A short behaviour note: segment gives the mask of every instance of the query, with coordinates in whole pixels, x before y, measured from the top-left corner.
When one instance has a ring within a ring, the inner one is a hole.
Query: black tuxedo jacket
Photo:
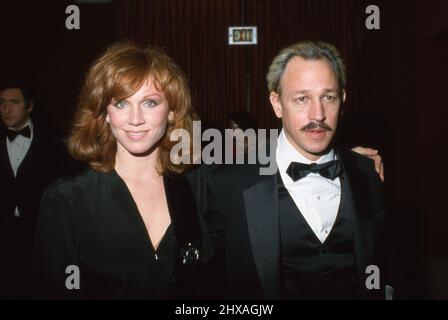
[[[0,297],[9,298],[20,298],[29,297],[31,273],[31,260],[35,226],[40,200],[44,190],[53,180],[64,172],[64,166],[68,165],[66,152],[61,141],[51,137],[34,122],[32,143],[18,169],[16,178],[13,172],[8,155],[5,130],[0,132],[0,189],[2,193],[0,204],[0,251],[2,255],[2,262],[0,268]],[[16,205],[19,209],[20,217],[14,217]]]
[[[225,270],[217,270],[225,273],[225,297],[232,299],[280,299],[281,251],[280,247],[277,174],[261,176],[258,165],[227,165],[215,169],[208,178],[207,199],[208,204],[205,213],[205,218],[215,246],[217,257],[224,266]],[[383,185],[374,169],[374,165],[371,160],[348,150],[338,150],[337,154],[342,163],[349,186],[353,204],[352,219],[355,262],[359,281],[363,286],[367,277],[366,270],[367,265],[377,265],[381,272],[385,272],[385,256],[384,223],[385,215],[383,195]],[[361,298],[384,298],[383,290],[364,290]]]

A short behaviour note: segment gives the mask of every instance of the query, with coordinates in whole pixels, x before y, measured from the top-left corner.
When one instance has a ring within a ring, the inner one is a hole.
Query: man
[[[60,167],[67,164],[63,162],[63,150],[60,143],[53,139],[31,120],[30,115],[34,107],[33,100],[27,89],[18,85],[13,85],[0,90],[0,113],[2,122],[4,126],[0,134],[0,187],[2,194],[0,205],[0,250],[2,258],[0,269],[0,298],[29,298],[31,286],[31,262],[35,223],[41,196],[44,190],[61,172]]]
[[[345,97],[345,68],[337,50],[331,45],[324,43],[302,42],[282,50],[271,64],[267,77],[271,103],[276,116],[282,120],[283,129],[279,137],[276,153],[278,172],[273,175],[260,175],[260,165],[230,165],[217,168],[208,180],[208,201],[206,217],[214,242],[217,254],[225,257],[225,277],[226,297],[234,299],[345,299],[384,298],[384,290],[384,218],[383,185],[375,170],[373,161],[349,150],[338,149],[332,144]]]

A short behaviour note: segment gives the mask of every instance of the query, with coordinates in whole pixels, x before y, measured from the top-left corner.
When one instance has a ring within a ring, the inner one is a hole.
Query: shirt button
[[[317,196],[317,199],[320,200],[320,196]]]
[[[159,255],[155,254],[155,259],[158,260],[158,256]]]

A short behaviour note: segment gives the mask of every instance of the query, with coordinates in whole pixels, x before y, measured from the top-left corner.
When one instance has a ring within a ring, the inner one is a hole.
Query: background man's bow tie
[[[19,135],[21,135],[25,137],[30,138],[31,136],[31,131],[29,126],[26,126],[20,130],[16,131],[9,129],[7,131],[7,136],[10,142],[11,140],[11,142]]]

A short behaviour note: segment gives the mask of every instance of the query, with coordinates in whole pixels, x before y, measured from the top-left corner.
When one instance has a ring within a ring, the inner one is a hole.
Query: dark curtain
[[[250,112],[261,128],[277,128],[279,123],[275,118],[268,100],[268,93],[265,76],[271,61],[280,49],[296,42],[306,40],[323,40],[335,44],[341,52],[347,65],[348,73],[348,100],[345,108],[359,112],[364,105],[363,55],[362,34],[365,16],[364,6],[355,0],[336,1],[322,0],[117,0],[117,5],[119,40],[129,39],[141,44],[149,44],[161,47],[176,60],[188,77],[192,88],[194,106],[203,121],[203,125],[221,128],[225,126],[227,114],[245,109]],[[228,26],[258,26],[258,45],[228,46],[227,41]]]

